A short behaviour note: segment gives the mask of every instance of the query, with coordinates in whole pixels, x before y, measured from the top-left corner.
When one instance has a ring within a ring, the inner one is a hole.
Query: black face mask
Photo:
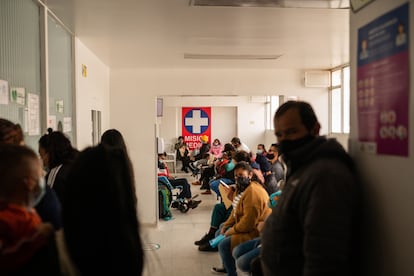
[[[250,181],[249,177],[236,177],[236,185],[238,190],[240,191],[244,191],[249,185],[251,180]]]
[[[269,154],[269,152],[266,156],[269,160],[273,160],[275,156],[274,154]]]
[[[285,140],[279,143],[279,153],[286,159],[287,156],[293,151],[299,148],[308,143],[314,139],[316,137],[309,134],[308,135],[302,138],[294,140]]]

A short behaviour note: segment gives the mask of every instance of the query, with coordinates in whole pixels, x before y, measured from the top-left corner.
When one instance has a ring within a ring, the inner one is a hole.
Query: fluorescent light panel
[[[274,60],[278,59],[278,58],[283,55],[271,55],[249,54],[198,54],[184,53],[184,59],[209,59],[230,60]]]

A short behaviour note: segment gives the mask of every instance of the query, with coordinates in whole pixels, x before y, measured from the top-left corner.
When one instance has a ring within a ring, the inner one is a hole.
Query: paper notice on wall
[[[25,105],[26,101],[25,103],[26,95],[25,88],[21,87],[13,87],[9,90],[11,90],[11,95],[10,97],[12,102],[15,103],[22,105]]]
[[[40,118],[39,99],[39,95],[28,93],[28,135],[32,136],[33,135],[39,135],[40,133]]]
[[[55,132],[57,129],[57,120],[56,116],[52,115],[49,115],[47,124],[47,128],[50,128],[54,130]]]
[[[9,100],[8,95],[9,95],[8,90],[8,82],[4,80],[0,80],[0,104],[5,104],[5,105],[9,104]]]
[[[72,121],[71,117],[64,117],[63,122],[63,132],[68,133],[66,132],[71,132],[72,126]]]
[[[59,113],[63,113],[64,111],[64,104],[63,100],[58,100],[60,101],[56,101],[56,111]]]

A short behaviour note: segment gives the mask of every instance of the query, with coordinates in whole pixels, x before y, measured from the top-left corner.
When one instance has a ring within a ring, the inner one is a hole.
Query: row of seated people
[[[139,233],[140,229],[137,216],[134,178],[131,163],[121,134],[114,129],[103,133],[101,145],[79,152],[72,147],[69,139],[61,132],[50,132],[40,138],[39,143],[40,159],[34,151],[24,145],[23,132],[19,125],[0,118],[0,275],[131,275],[141,275],[143,268],[143,249]]]
[[[213,268],[213,272],[225,272],[229,275],[236,275],[236,264],[240,274],[253,270],[249,263],[260,254],[260,240],[258,236],[263,224],[263,219],[258,215],[267,210],[262,203],[269,203],[269,194],[274,199],[276,193],[280,194],[280,184],[284,174],[284,170],[278,159],[278,144],[272,144],[268,153],[264,149],[264,145],[260,144],[254,160],[247,151],[236,151],[232,144],[226,144],[224,149],[222,158],[213,166],[204,169],[200,179],[207,182],[213,191],[221,198],[225,197],[233,203],[227,206],[223,201],[215,205],[212,211],[210,229],[201,239],[195,242],[200,251],[219,251],[223,264],[222,268]],[[246,188],[241,188],[239,183],[244,181],[239,175],[243,175],[245,182],[254,183],[249,191],[254,190],[254,203],[250,202],[249,193],[243,196],[242,191]],[[226,237],[216,248],[211,245],[211,241],[218,235]],[[221,171],[223,175],[217,174],[212,178],[205,173]],[[234,208],[241,199],[243,203],[241,210]],[[267,195],[258,200],[257,192]],[[245,169],[240,172],[236,170],[241,166]],[[242,232],[242,240],[236,237]],[[231,188],[223,188],[227,183]],[[231,238],[227,237],[237,234]],[[243,211],[246,213],[243,218]],[[220,193],[224,191],[224,196]],[[245,178],[247,173],[249,177]]]

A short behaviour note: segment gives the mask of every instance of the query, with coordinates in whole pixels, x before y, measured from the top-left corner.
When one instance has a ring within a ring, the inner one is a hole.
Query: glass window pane
[[[344,71],[343,78],[343,91],[344,95],[343,100],[344,101],[343,106],[343,121],[344,125],[343,126],[343,130],[346,134],[350,132],[350,69],[349,67],[345,67],[343,73]]]
[[[57,130],[64,131],[73,143],[74,141],[74,127],[75,121],[73,118],[73,98],[72,75],[72,36],[59,24],[49,15],[48,18],[48,36],[49,88],[49,116],[55,116],[57,124],[56,126]],[[70,128],[63,129],[63,125],[68,127],[70,123]]]
[[[9,90],[13,87],[25,88],[25,98],[18,100],[15,93],[8,100],[8,104],[0,104],[0,117],[10,120],[15,123],[19,123],[22,127],[25,135],[25,143],[37,151],[38,142],[44,126],[42,121],[41,112],[43,108],[44,99],[41,98],[41,80],[40,37],[40,12],[37,1],[15,0],[0,0],[0,79],[8,81]],[[28,97],[29,94],[36,94],[39,98],[39,111],[36,115],[36,120],[26,120]],[[38,131],[40,135],[34,135]],[[29,135],[28,130],[32,130]]]
[[[331,82],[332,86],[337,86],[341,85],[341,70],[336,70],[331,73]]]
[[[273,122],[274,115],[279,106],[279,96],[271,96],[271,110],[270,115],[271,121],[270,119],[271,129],[274,129]]]
[[[332,112],[331,125],[331,131],[335,133],[339,133],[342,131],[341,128],[341,113],[342,109],[341,104],[341,90],[342,89],[338,88],[337,89],[333,89],[331,92],[331,108]]]

